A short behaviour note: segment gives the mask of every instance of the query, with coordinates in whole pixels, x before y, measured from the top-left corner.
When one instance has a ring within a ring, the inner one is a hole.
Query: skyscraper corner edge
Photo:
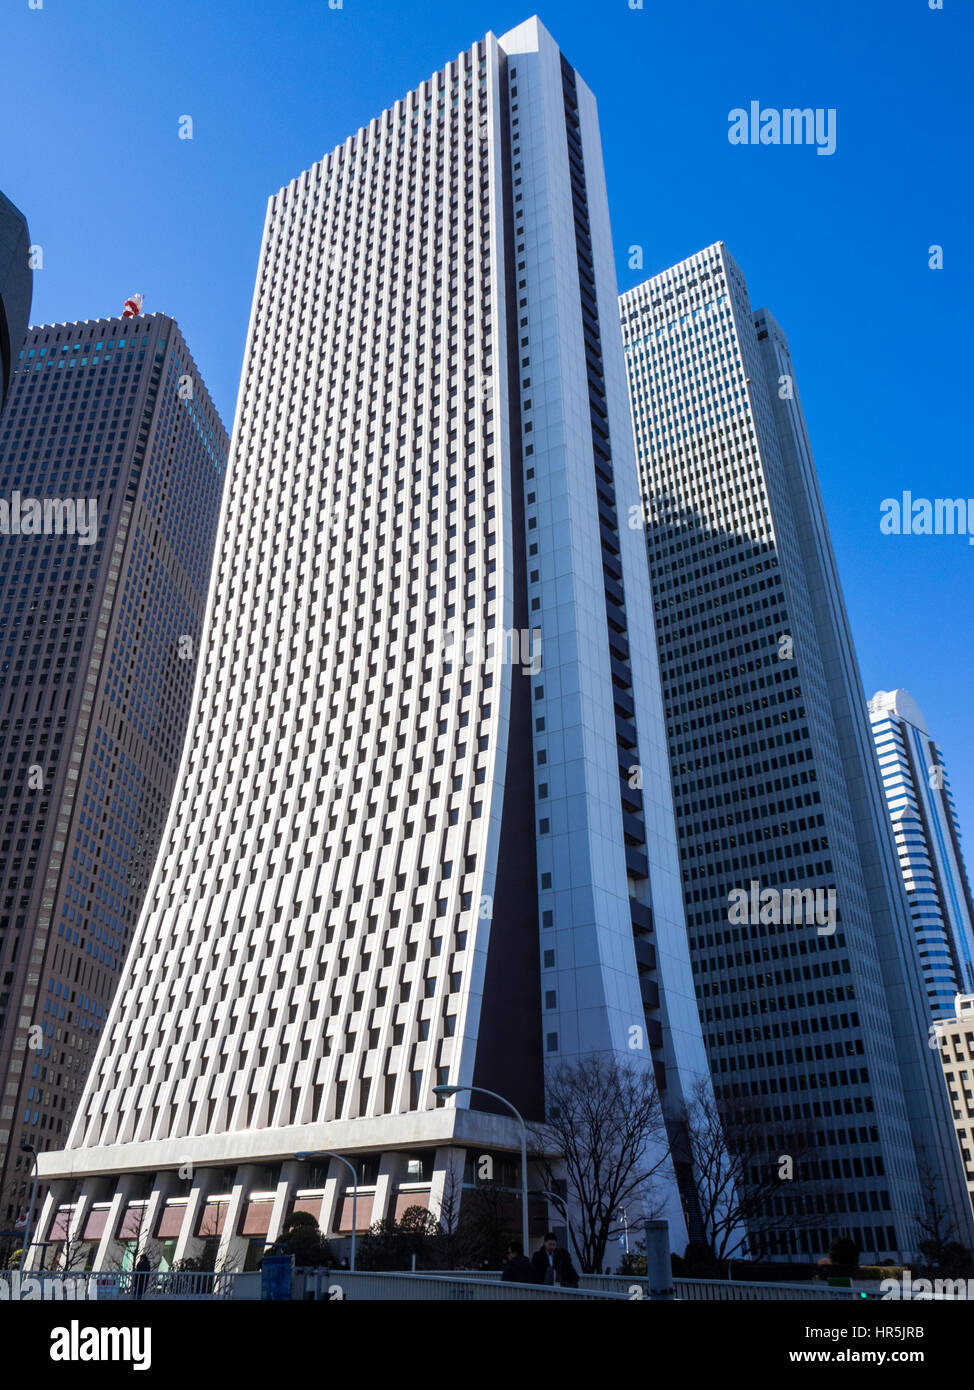
[[[15,359],[28,329],[32,299],[33,273],[30,264],[30,238],[25,215],[0,191],[0,411],[7,397]]]

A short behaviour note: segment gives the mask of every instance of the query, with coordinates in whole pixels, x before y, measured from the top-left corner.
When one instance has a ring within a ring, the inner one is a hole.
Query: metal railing
[[[836,1287],[805,1282],[785,1283],[766,1283],[734,1280],[690,1279],[675,1277],[673,1281],[674,1296],[679,1300],[698,1301],[843,1301],[881,1298],[879,1291]],[[582,1273],[579,1277],[579,1289],[636,1299],[648,1299],[650,1295],[648,1280],[641,1275],[599,1275]],[[500,1273],[496,1270],[435,1271],[435,1275],[464,1280],[499,1281]]]
[[[626,1301],[631,1296],[626,1292],[584,1288],[575,1289],[504,1282],[493,1272],[448,1272],[438,1273],[386,1272],[296,1269],[292,1287],[295,1300],[310,1297],[323,1300],[519,1301],[528,1300],[579,1299],[586,1301]]]
[[[292,1281],[293,1300],[509,1301],[567,1299],[626,1301],[650,1301],[651,1293],[645,1276],[581,1275],[578,1289],[502,1282],[498,1271],[355,1271],[319,1269],[296,1269]],[[0,1271],[0,1301],[157,1300],[193,1300],[260,1299],[260,1273],[176,1271],[158,1272]],[[881,1291],[803,1283],[774,1283],[674,1278],[673,1297],[686,1301],[802,1301],[835,1302],[882,1298]]]
[[[700,1279],[677,1279],[673,1280],[678,1299],[696,1301],[844,1301],[880,1298],[878,1291],[838,1287],[804,1282],[788,1283],[765,1283]]]

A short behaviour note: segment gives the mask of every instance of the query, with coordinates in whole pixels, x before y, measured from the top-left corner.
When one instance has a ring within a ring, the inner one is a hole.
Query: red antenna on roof
[[[123,310],[122,318],[130,318],[138,316],[141,312],[144,299],[144,294],[137,293],[126,299]]]

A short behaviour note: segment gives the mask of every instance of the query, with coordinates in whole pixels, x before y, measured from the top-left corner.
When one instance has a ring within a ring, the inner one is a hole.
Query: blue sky
[[[769,307],[789,335],[867,688],[909,688],[944,749],[974,858],[974,753],[969,733],[974,674],[970,624],[974,550],[964,538],[880,535],[880,501],[907,490],[924,497],[974,496],[970,431],[972,295],[970,265],[970,64],[974,24],[968,0],[943,0],[942,12],[919,0],[652,0],[640,12],[623,0],[561,0],[537,11],[599,98],[620,289],[721,238],[744,269],[754,303]],[[0,186],[28,216],[33,241],[43,247],[44,268],[35,275],[35,323],[115,315],[133,290],[178,319],[226,424],[231,425],[267,196],[489,29],[499,34],[533,13],[532,2],[346,0],[338,11],[322,0],[45,0],[37,11],[25,0],[0,0]],[[763,105],[836,108],[837,149],[826,158],[807,147],[735,147],[728,142],[728,112],[755,99]],[[629,271],[627,248],[644,246],[645,272]],[[944,246],[944,269],[927,268],[931,244]],[[194,140],[177,139],[179,117],[193,117]]]

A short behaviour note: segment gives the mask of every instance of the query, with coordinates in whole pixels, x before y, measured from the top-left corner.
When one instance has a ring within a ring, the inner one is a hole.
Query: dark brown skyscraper
[[[63,1144],[140,909],[169,804],[187,722],[228,446],[227,436],[175,322],[156,314],[31,328],[15,366],[0,432],[0,1070],[5,1079],[0,1112],[0,1226],[8,1230],[22,1214],[31,1159],[22,1142],[38,1152]]]

